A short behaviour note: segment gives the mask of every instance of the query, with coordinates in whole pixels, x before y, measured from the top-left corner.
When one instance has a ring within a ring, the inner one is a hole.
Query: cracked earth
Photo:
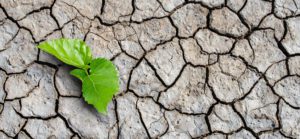
[[[145,138],[180,139],[203,138],[207,139],[240,138],[250,139],[255,138],[269,139],[300,138],[300,0],[87,0],[16,0],[12,1],[0,0],[0,138],[39,139],[76,139],[80,138],[85,139],[140,139]],[[43,41],[60,37],[84,39],[91,48],[94,56],[111,59],[118,68],[120,76],[120,90],[109,106],[107,115],[98,114],[94,108],[86,104],[81,95],[80,81],[69,75],[70,67],[61,63],[53,57],[37,49],[36,45]]]

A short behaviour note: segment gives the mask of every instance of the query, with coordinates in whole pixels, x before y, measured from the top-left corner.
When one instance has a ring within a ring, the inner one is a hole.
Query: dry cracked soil
[[[23,139],[80,139],[141,139],[145,138],[178,139],[203,138],[208,139],[242,139],[250,139],[254,138],[271,139],[300,138],[300,0],[294,0],[25,0],[0,0],[0,139],[14,138]],[[91,106],[86,104],[81,95],[80,81],[69,75],[71,68],[51,56],[37,49],[36,45],[43,41],[60,37],[84,39],[91,48],[94,56],[111,59],[118,68],[120,76],[120,90],[109,105],[107,115],[101,115]]]

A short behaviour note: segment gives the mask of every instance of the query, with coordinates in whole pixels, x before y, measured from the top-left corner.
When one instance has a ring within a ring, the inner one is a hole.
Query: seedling
[[[106,114],[107,112],[107,106],[112,99],[114,94],[119,91],[119,82],[118,73],[114,64],[110,61],[106,59],[102,58],[93,58],[91,52],[90,48],[86,45],[84,41],[77,39],[61,39],[57,39],[40,43],[37,47],[46,52],[53,55],[64,63],[77,67],[69,73],[81,80],[82,84],[82,93],[84,99],[87,103],[92,105],[96,108],[99,113]]]

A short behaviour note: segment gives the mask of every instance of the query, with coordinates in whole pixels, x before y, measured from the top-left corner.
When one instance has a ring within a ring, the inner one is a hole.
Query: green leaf
[[[54,40],[48,41],[42,43],[38,45],[38,48],[42,49],[44,51],[53,55],[57,58],[65,63],[79,68],[88,69],[89,66],[87,65],[91,62],[92,58],[92,55],[90,49],[82,40],[76,39],[58,39]]]
[[[53,55],[65,63],[79,68],[80,69],[75,69],[70,72],[70,74],[76,77],[82,81],[82,88],[83,96],[86,102],[92,105],[96,108],[98,112],[105,114],[107,113],[107,106],[111,101],[114,94],[118,92],[119,88],[119,84],[118,73],[114,64],[110,61],[103,58],[99,58],[92,60],[92,55],[90,49],[82,40],[74,39],[55,39],[57,40],[47,41],[42,43],[38,45],[38,49],[39,48],[44,51]]]
[[[75,69],[71,71],[70,74],[76,77],[82,81],[83,81],[83,80],[87,75],[85,71],[86,70],[79,69]]]
[[[82,90],[84,99],[90,104],[92,104],[98,111],[99,112],[105,114],[107,113],[107,106],[112,99],[114,94],[118,92],[119,88],[118,72],[117,72],[116,68],[112,62],[103,58],[99,58],[92,60],[92,61],[90,65],[90,75],[84,77],[83,82]]]

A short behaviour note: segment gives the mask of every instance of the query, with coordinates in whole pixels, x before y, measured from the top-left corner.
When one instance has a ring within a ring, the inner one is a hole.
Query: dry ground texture
[[[208,139],[237,138],[250,139],[254,138],[271,139],[300,138],[300,0],[294,0],[108,0],[0,0],[0,138],[39,139],[79,139],[141,139],[146,138],[179,139],[202,138]],[[61,63],[51,56],[37,49],[36,45],[43,41],[60,37],[84,39],[91,48],[94,56],[109,58],[117,65],[120,75],[120,90],[109,106],[107,115],[98,114],[95,109],[84,102],[81,95],[80,81],[67,74],[72,68]]]

